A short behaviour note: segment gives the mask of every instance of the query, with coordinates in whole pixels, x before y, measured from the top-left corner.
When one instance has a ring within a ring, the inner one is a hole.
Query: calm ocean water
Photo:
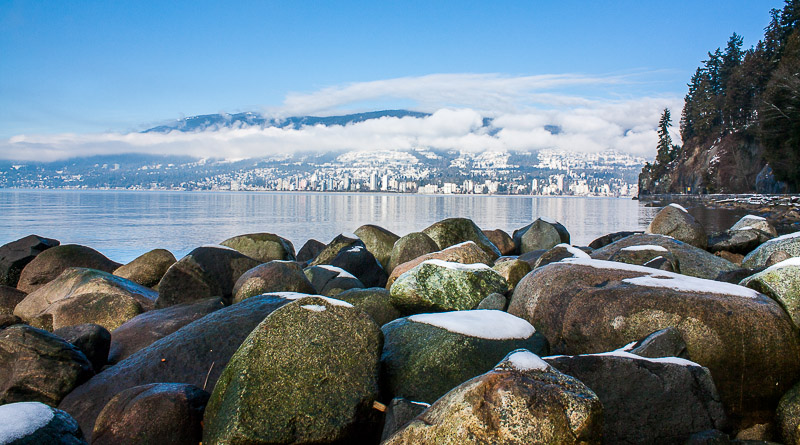
[[[217,243],[236,235],[259,232],[275,233],[292,241],[297,251],[310,237],[326,243],[339,233],[353,231],[363,224],[377,224],[401,236],[424,228],[437,221],[450,217],[469,217],[484,229],[502,229],[510,233],[540,217],[554,219],[565,225],[571,234],[573,244],[585,245],[605,233],[624,230],[644,230],[659,209],[646,207],[631,199],[604,198],[509,196],[307,193],[77,191],[44,190],[0,190],[0,245],[31,234],[59,239],[62,244],[72,243],[90,246],[116,261],[124,263],[151,249],[166,248],[179,258],[198,246]]]

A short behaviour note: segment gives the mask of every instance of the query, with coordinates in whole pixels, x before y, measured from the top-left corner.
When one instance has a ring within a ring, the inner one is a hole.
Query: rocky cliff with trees
[[[773,9],[763,39],[750,49],[742,50],[743,38],[735,33],[730,37],[725,48],[710,52],[691,78],[680,120],[681,146],[673,145],[668,130],[672,124],[669,110],[665,110],[659,123],[659,140],[657,156],[653,163],[646,164],[639,178],[640,195],[671,193],[743,193],[752,192],[771,193],[794,192],[800,190],[800,72],[800,0],[787,0],[782,9]]]

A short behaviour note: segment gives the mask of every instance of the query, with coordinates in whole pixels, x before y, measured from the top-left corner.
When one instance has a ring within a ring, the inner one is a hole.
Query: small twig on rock
[[[212,370],[215,363],[213,361],[209,369],[206,377],[204,383],[203,390],[206,390],[207,382],[208,384],[208,379],[210,375],[211,370]]]

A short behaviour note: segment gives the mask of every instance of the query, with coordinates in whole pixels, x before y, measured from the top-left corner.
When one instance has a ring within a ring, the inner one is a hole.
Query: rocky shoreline
[[[800,443],[800,227],[800,197],[714,197],[691,200],[692,205],[728,206],[749,212],[727,230],[710,233],[679,203],[663,207],[645,232],[610,233],[585,246],[572,246],[567,226],[540,218],[512,233],[480,229],[469,219],[451,218],[402,237],[374,225],[364,225],[325,244],[311,239],[297,251],[290,241],[271,233],[246,234],[196,249],[180,260],[164,249],[153,250],[123,266],[90,248],[32,235],[0,247],[0,444],[253,443],[462,444],[599,443]]]

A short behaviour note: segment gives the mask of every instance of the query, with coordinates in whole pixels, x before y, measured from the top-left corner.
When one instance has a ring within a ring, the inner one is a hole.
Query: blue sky
[[[784,4],[777,0],[675,1],[528,1],[524,2],[364,1],[311,2],[101,1],[30,1],[0,0],[0,139],[28,135],[124,133],[183,116],[221,112],[262,111],[278,114],[329,114],[370,109],[409,108],[431,111],[444,107],[467,108],[487,114],[534,109],[570,108],[569,101],[635,101],[641,99],[669,101],[673,106],[685,93],[687,80],[708,51],[723,45],[734,30],[745,37],[746,48],[758,41],[769,20],[769,9]],[[559,82],[544,82],[543,75],[553,75]]]

